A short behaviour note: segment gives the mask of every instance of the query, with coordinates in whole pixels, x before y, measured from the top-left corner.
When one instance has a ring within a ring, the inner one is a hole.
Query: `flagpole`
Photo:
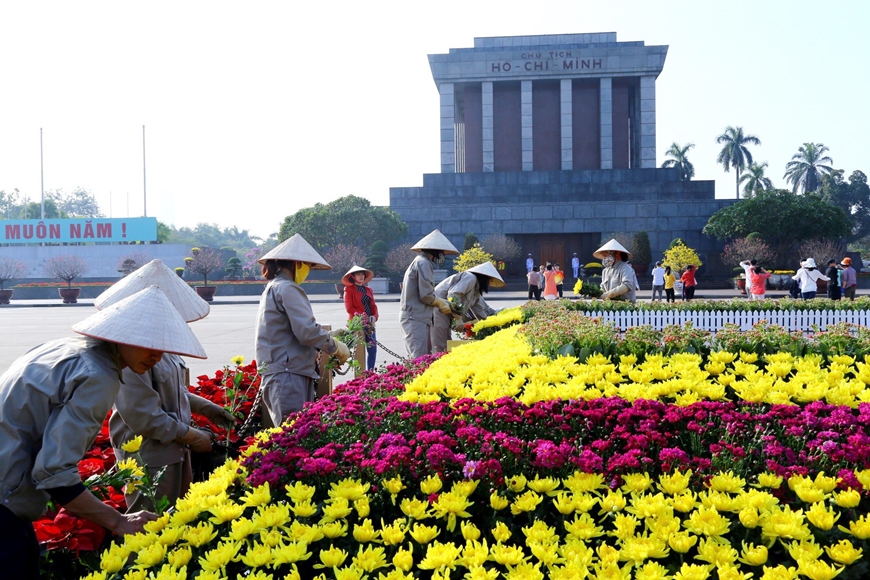
[[[44,129],[40,128],[40,164],[41,186],[41,219],[45,220],[44,195],[44,179],[43,156],[43,130]]]

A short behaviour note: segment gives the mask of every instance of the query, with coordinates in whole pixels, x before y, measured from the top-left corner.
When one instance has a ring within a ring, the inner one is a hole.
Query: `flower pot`
[[[746,294],[746,280],[743,278],[736,278],[735,281],[736,288],[739,290],[741,294]]]
[[[0,304],[9,304],[14,291],[15,290],[9,289],[0,290]]]
[[[63,301],[64,304],[73,304],[77,303],[77,299],[81,291],[81,288],[58,288],[58,292]]]
[[[334,285],[337,293],[340,300],[343,300],[345,289],[345,285],[342,283],[337,283]]]
[[[212,301],[217,289],[217,286],[195,286],[195,290],[200,297],[204,300],[208,302]]]

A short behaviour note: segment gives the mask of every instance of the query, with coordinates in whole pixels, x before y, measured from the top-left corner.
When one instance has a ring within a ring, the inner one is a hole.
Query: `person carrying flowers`
[[[433,352],[430,333],[433,322],[433,313],[436,308],[443,314],[449,316],[452,311],[448,303],[435,295],[434,264],[442,262],[445,254],[459,255],[458,251],[442,233],[436,229],[415,244],[411,249],[421,254],[414,259],[405,272],[401,294],[399,320],[409,358],[417,358]]]
[[[637,291],[635,272],[627,262],[632,254],[613,238],[593,253],[593,256],[601,260],[603,268],[601,288],[603,292],[601,298],[605,300],[625,300],[635,303]]]
[[[192,480],[191,451],[208,452],[212,450],[212,436],[191,426],[191,412],[202,415],[216,424],[231,424],[235,422],[233,415],[218,405],[189,392],[189,370],[182,357],[166,353],[156,365],[140,374],[127,367],[122,372],[122,383],[109,421],[110,437],[117,461],[129,456],[122,446],[136,436],[144,438],[138,451],[151,481],[157,481],[156,498],[166,497],[170,506],[185,495]],[[189,323],[203,318],[209,314],[210,306],[160,260],[155,259],[122,279],[98,296],[94,303],[97,309],[102,310],[150,286],[155,286],[163,292],[184,320]],[[147,495],[135,490],[128,490],[126,501],[129,512],[156,509]]]
[[[320,326],[315,320],[309,299],[301,286],[311,269],[331,269],[331,267],[298,232],[257,260],[262,266],[262,275],[268,282],[260,300],[255,338],[256,360],[266,368],[261,373],[261,385],[264,408],[274,426],[279,426],[288,415],[301,410],[304,404],[314,401],[318,371],[316,361],[316,350],[335,355],[341,365],[351,356],[348,347]]]
[[[439,298],[448,302],[451,306],[451,314],[445,314],[440,311],[435,311],[431,333],[431,340],[433,348],[437,353],[446,351],[448,341],[450,337],[451,323],[454,317],[464,321],[484,319],[497,312],[483,300],[482,294],[488,292],[490,287],[504,287],[505,283],[491,262],[484,263],[450,276],[438,284],[435,288],[435,295]]]
[[[99,524],[118,536],[136,533],[157,516],[148,512],[121,514],[85,489],[78,470],[78,463],[93,443],[121,385],[122,371],[127,368],[137,373],[144,373],[158,363],[165,352],[205,359],[205,351],[178,312],[158,288],[149,287],[73,325],[72,330],[83,336],[63,338],[36,347],[17,359],[0,378],[0,486],[0,575],[8,578],[25,579],[39,577],[39,546],[31,523],[42,515],[50,499],[73,514]]]
[[[372,289],[367,286],[368,282],[374,277],[374,272],[359,266],[355,265],[342,277],[342,282],[346,287],[344,294],[344,304],[350,320],[355,316],[361,316],[364,320],[365,344],[357,344],[355,357],[362,362],[367,370],[373,370],[375,366],[377,350],[375,327],[379,315]],[[361,354],[367,352],[367,359]]]

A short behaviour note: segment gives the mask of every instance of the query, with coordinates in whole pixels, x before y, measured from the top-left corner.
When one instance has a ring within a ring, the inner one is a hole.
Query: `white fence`
[[[789,331],[807,331],[817,324],[824,331],[828,325],[845,322],[862,326],[870,326],[870,311],[859,310],[763,311],[636,311],[586,312],[587,316],[612,322],[622,331],[635,326],[650,325],[659,331],[668,325],[674,324],[682,326],[690,322],[694,327],[715,333],[727,323],[737,324],[742,330],[750,330],[754,324],[762,320],[782,327]]]

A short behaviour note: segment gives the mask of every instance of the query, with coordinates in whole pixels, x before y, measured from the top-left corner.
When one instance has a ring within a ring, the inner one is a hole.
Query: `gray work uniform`
[[[171,506],[185,494],[192,478],[189,449],[179,441],[187,434],[191,424],[191,412],[203,414],[206,408],[219,406],[188,391],[190,381],[189,370],[181,357],[173,354],[164,354],[160,362],[143,374],[137,374],[128,368],[123,371],[123,383],[118,394],[109,423],[111,440],[117,460],[121,460],[131,455],[121,449],[122,445],[138,435],[144,436],[139,452],[152,480],[161,468],[166,468],[158,484],[156,497],[167,496]],[[154,507],[144,494],[136,491],[126,496],[128,512],[146,510],[153,511]]]
[[[35,348],[16,360],[0,379],[0,502],[23,521],[34,521],[43,514],[50,497],[46,490],[81,485],[78,464],[93,443],[112,405],[120,386],[120,364],[116,345],[101,340],[84,337],[72,337],[49,342]]]
[[[477,278],[473,273],[465,271],[455,274],[440,282],[435,288],[435,295],[440,298],[446,300],[454,298],[467,309],[461,320],[468,321],[487,318],[497,312],[486,303],[481,294]],[[450,338],[450,334],[452,315],[445,315],[435,308],[431,336],[432,346],[437,353],[446,351],[447,342]]]
[[[335,354],[336,346],[332,338],[316,321],[307,294],[284,271],[280,271],[275,278],[268,283],[260,301],[255,339],[255,349],[258,363],[265,366],[262,376],[263,403],[274,425],[280,425],[290,413],[300,411],[305,403],[314,401],[315,382],[319,377],[316,366],[316,353],[318,349],[330,354]]]
[[[412,261],[404,275],[400,304],[400,311],[399,320],[407,352],[411,358],[415,358],[432,353],[430,334],[435,307],[431,304],[435,301],[434,266],[428,255],[419,255]]]
[[[610,268],[603,268],[601,288],[605,293],[617,288],[624,283],[629,289],[628,293],[612,298],[616,300],[626,300],[635,303],[637,287],[635,271],[628,262],[619,261],[614,263]]]

